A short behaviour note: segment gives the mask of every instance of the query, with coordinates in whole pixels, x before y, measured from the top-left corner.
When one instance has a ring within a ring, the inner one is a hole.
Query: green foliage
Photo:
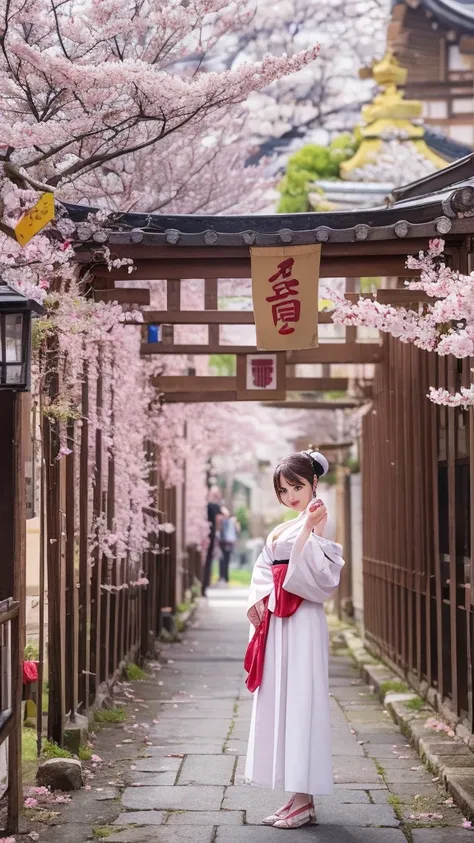
[[[346,397],[346,391],[341,391],[334,390],[330,391],[324,392],[324,395],[325,399],[332,400],[337,400],[342,399]]]
[[[107,827],[95,827],[92,831],[93,839],[104,839],[110,836],[117,831],[117,828]]]
[[[340,164],[354,155],[358,145],[356,138],[347,132],[334,138],[328,146],[324,146],[313,144],[307,144],[291,156],[288,162],[286,173],[279,185],[281,197],[278,207],[278,213],[302,213],[312,210],[309,201],[309,186],[319,179],[339,179]],[[324,206],[324,198],[319,205],[321,210],[328,210]]]
[[[79,748],[79,752],[78,756],[81,761],[90,761],[92,757],[92,750],[86,745],[82,744]]]
[[[39,647],[37,642],[29,642],[24,649],[24,661],[38,661],[39,657]]]
[[[42,752],[42,756],[47,759],[56,758],[71,758],[73,757],[72,753],[53,742],[47,740],[43,742]]]
[[[251,569],[247,568],[240,568],[238,569],[231,569],[229,573],[229,585],[232,587],[242,587],[242,588],[250,586],[252,575]]]
[[[139,681],[143,680],[147,678],[147,674],[144,670],[134,663],[129,663],[126,667],[126,676],[129,681]]]
[[[406,707],[419,713],[424,707],[424,701],[418,697],[414,697],[405,703]]]
[[[408,692],[408,688],[406,684],[401,681],[395,680],[389,680],[380,684],[380,691],[383,697],[384,696],[389,693],[404,693]]]
[[[361,468],[359,459],[355,457],[351,456],[346,460],[345,464],[350,470],[352,474],[360,473]]]
[[[216,374],[220,376],[235,376],[236,372],[236,359],[235,355],[227,354],[211,354],[209,360],[210,368],[213,369]]]
[[[100,709],[94,712],[94,719],[96,723],[107,724],[121,723],[126,719],[126,715],[124,710],[121,706],[113,709]]]
[[[235,515],[237,519],[240,524],[242,531],[248,532],[249,528],[249,512],[247,506],[241,505],[236,509]]]

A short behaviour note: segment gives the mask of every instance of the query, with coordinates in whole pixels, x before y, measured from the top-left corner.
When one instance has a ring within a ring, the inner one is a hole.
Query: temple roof
[[[462,33],[474,34],[474,5],[473,0],[420,0],[419,5],[427,11],[431,12],[438,20],[448,27],[454,28]],[[414,7],[412,2],[408,0],[404,0],[406,6]],[[400,0],[393,0],[392,6],[399,5]]]
[[[474,153],[448,167],[394,192],[394,202],[387,206],[347,211],[336,211],[285,215],[215,216],[145,214],[135,213],[111,214],[106,231],[96,229],[86,219],[93,209],[87,206],[65,205],[72,220],[76,222],[78,237],[89,248],[107,243],[111,246],[128,244],[217,247],[221,246],[280,245],[321,242],[348,243],[357,241],[386,240],[401,238],[442,236],[451,233],[463,233],[474,230]]]

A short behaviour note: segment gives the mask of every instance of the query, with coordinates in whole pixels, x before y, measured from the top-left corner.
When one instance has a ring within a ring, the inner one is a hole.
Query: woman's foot
[[[274,814],[270,815],[262,820],[262,823],[266,825],[274,825],[274,823],[285,817],[285,816],[291,809],[296,795],[292,795],[286,804],[277,810]]]
[[[277,828],[288,829],[298,828],[313,822],[316,818],[316,816],[313,802],[311,801],[306,804],[287,812],[283,818],[279,819],[273,823],[273,827]]]

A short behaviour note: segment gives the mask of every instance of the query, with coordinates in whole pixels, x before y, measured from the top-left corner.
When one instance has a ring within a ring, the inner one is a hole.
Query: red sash
[[[271,615],[268,605],[268,596],[265,600],[265,609],[262,621],[256,629],[245,654],[244,667],[248,674],[246,681],[247,688],[252,693],[260,686],[263,675],[265,652]],[[283,618],[292,616],[303,602],[303,598],[286,591],[282,586],[288,570],[288,564],[276,564],[272,565],[272,570],[275,592],[275,608],[273,613],[277,617]]]

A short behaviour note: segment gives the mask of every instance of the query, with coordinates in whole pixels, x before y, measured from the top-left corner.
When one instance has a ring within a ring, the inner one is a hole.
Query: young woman
[[[338,585],[343,562],[341,546],[332,541],[326,507],[317,497],[317,481],[329,470],[326,458],[317,451],[305,451],[288,456],[277,465],[274,475],[275,491],[280,502],[300,513],[298,517],[281,525],[268,537],[264,548],[254,567],[247,615],[254,629],[245,659],[245,667],[248,673],[247,686],[254,696],[245,778],[250,784],[293,792],[289,801],[262,822],[277,828],[297,828],[315,820],[313,795],[329,795],[332,791],[331,729],[329,707],[328,666],[328,632],[323,602],[331,597]]]

